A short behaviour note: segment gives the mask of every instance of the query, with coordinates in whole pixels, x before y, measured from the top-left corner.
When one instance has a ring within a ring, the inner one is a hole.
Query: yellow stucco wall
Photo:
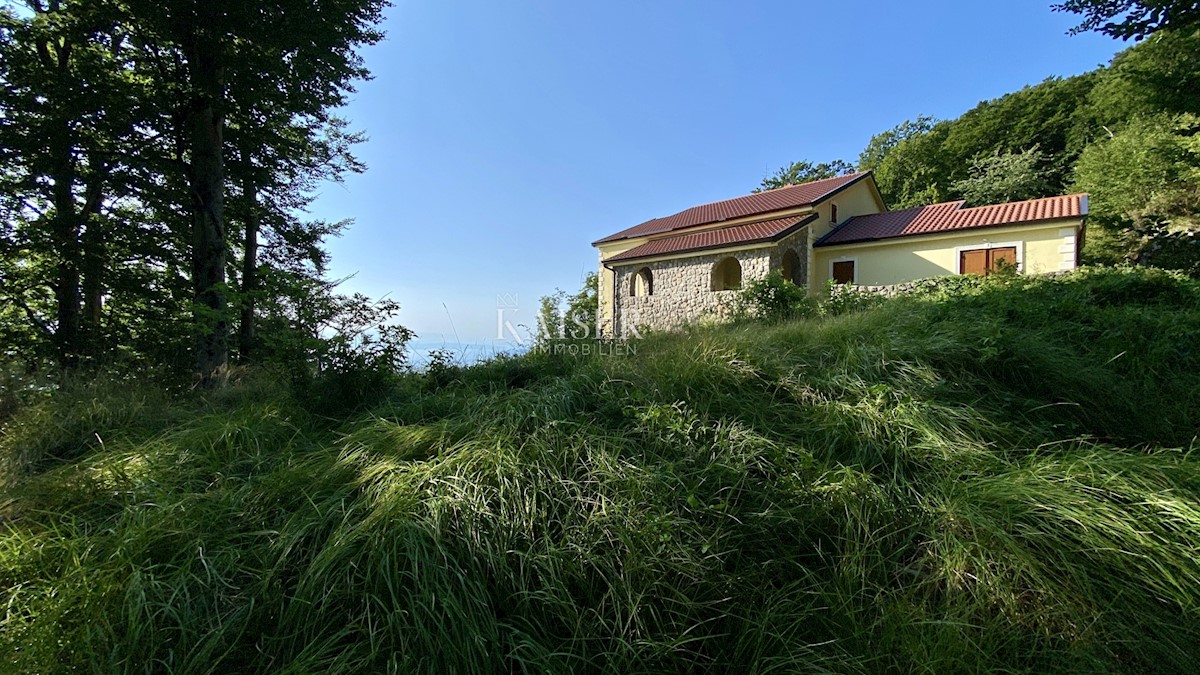
[[[1083,221],[1074,219],[1025,226],[986,228],[963,234],[922,236],[814,249],[815,264],[812,273],[812,291],[821,290],[832,276],[832,262],[840,260],[855,260],[856,284],[866,286],[891,285],[928,277],[958,273],[959,250],[965,248],[985,248],[1016,244],[1020,271],[1027,273],[1043,273],[1075,268],[1077,238]]]
[[[858,182],[815,207],[821,216],[810,228],[814,241],[825,235],[833,226],[831,219],[832,205],[837,204],[839,223],[844,222],[852,216],[872,214],[882,212],[882,205],[878,198],[871,179],[865,179]]]
[[[832,206],[836,204],[838,209],[838,220],[839,224],[854,216],[878,213],[883,211],[883,204],[873,183],[873,178],[860,181],[816,207],[819,217],[814,223],[809,226],[808,269],[810,293],[822,288],[824,282],[811,244],[830,231],[835,225],[832,221]]]

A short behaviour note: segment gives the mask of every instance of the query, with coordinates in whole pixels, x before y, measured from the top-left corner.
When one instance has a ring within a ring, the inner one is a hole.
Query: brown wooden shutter
[[[988,251],[985,249],[974,249],[960,252],[960,270],[962,274],[973,274],[986,275],[988,268]]]
[[[835,283],[842,284],[850,284],[854,283],[855,261],[840,261],[833,263],[833,276]]]
[[[993,271],[997,269],[999,260],[1003,260],[1009,264],[1015,266],[1017,262],[1015,247],[1004,247],[1000,248],[989,249],[988,270]]]

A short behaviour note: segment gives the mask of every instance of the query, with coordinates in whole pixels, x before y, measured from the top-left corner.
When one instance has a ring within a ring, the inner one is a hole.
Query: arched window
[[[782,275],[785,280],[796,285],[804,285],[805,281],[802,277],[802,272],[801,263],[798,255],[794,249],[787,249],[782,258]]]
[[[647,267],[639,270],[631,280],[630,289],[630,295],[634,297],[643,297],[653,295],[653,278],[651,270]]]
[[[712,291],[736,290],[741,288],[741,281],[742,273],[740,263],[734,258],[728,257],[721,260],[714,265],[712,272]]]

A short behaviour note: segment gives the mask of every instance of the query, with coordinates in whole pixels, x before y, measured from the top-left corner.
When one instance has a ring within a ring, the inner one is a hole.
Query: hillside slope
[[[78,385],[17,413],[0,431],[4,486],[0,538],[0,662],[15,672],[799,672],[956,671],[961,670],[1191,672],[1200,657],[1200,286],[1151,270],[1084,270],[1059,279],[955,280],[869,310],[772,326],[752,324],[654,336],[633,345],[636,354],[576,358],[533,355],[410,377],[363,416],[326,420],[263,376],[205,400],[166,400],[153,388],[125,383]]]

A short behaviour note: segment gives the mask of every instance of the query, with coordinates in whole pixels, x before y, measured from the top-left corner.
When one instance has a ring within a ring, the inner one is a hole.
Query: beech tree
[[[227,181],[226,122],[239,113],[267,111],[298,123],[319,125],[329,119],[330,111],[343,104],[355,81],[369,76],[356,49],[377,42],[383,36],[375,27],[387,0],[279,0],[249,4],[240,0],[126,0],[117,5],[132,26],[145,56],[152,60],[173,105],[176,136],[182,143],[191,222],[191,274],[194,296],[196,370],[206,383],[228,362],[230,322],[226,268],[230,242],[225,207]]]
[[[279,0],[257,4],[220,0],[29,0],[23,9],[0,8],[0,206],[4,238],[0,250],[0,333],[15,341],[29,364],[45,358],[66,367],[124,352],[162,362],[190,331],[193,369],[207,383],[228,362],[230,329],[237,324],[240,357],[246,358],[255,343],[256,304],[268,293],[283,294],[298,304],[317,287],[328,297],[323,242],[346,224],[305,221],[301,216],[320,182],[363,169],[350,150],[362,137],[332,114],[367,72],[356,50],[383,37],[376,27],[387,0]]]
[[[111,224],[108,212],[125,192],[125,166],[138,141],[137,123],[144,85],[130,75],[129,53],[122,29],[106,13],[85,2],[29,1],[22,17],[10,8],[0,8],[0,158],[5,168],[0,177],[0,198],[6,199],[10,242],[25,259],[22,265],[6,264],[0,271],[4,300],[22,309],[33,327],[52,345],[57,360],[65,366],[75,365],[88,349],[86,344],[98,329]]]
[[[914,120],[908,120],[886,131],[873,135],[865,148],[860,154],[858,161],[857,170],[862,171],[875,170],[879,168],[887,154],[900,143],[908,138],[928,133],[939,120],[931,116],[920,115]]]
[[[950,187],[972,206],[1019,201],[1051,196],[1057,193],[1047,171],[1048,158],[1036,145],[1026,150],[1011,153],[998,151],[977,157],[972,161],[967,178],[954,182]]]
[[[306,221],[298,217],[311,202],[320,181],[340,182],[346,173],[359,173],[366,169],[352,154],[352,146],[362,140],[362,133],[349,133],[347,121],[333,117],[320,124],[303,124],[269,111],[242,110],[239,118],[230,122],[231,159],[229,164],[230,206],[227,212],[232,226],[231,249],[240,255],[231,271],[238,279],[237,353],[240,361],[249,361],[256,345],[256,307],[265,292],[289,292],[289,286],[271,282],[280,278],[263,274],[263,264],[285,272],[294,291],[297,279],[317,279],[324,273],[328,255],[321,245],[325,238],[338,234],[349,222]]]

